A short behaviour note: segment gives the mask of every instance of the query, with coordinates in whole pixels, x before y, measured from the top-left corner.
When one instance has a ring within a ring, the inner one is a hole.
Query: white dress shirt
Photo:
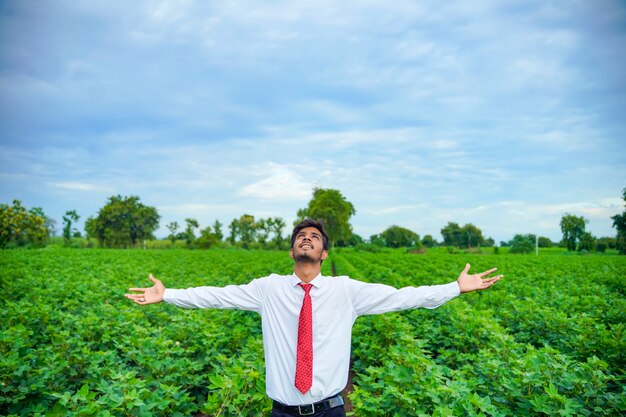
[[[261,315],[266,369],[266,389],[268,397],[287,405],[297,405],[313,403],[341,392],[347,383],[349,369],[352,326],[358,316],[422,307],[434,309],[461,293],[456,281],[448,284],[397,289],[387,285],[367,283],[351,279],[345,276],[331,277],[319,275],[312,281],[311,295],[313,315],[313,383],[311,389],[303,395],[294,385],[295,376],[298,321],[304,295],[303,289],[298,284],[302,281],[295,275],[279,275],[273,274],[242,285],[231,285],[224,287],[200,287],[185,289],[165,289],[164,301],[184,308],[204,308],[237,309],[255,311]]]

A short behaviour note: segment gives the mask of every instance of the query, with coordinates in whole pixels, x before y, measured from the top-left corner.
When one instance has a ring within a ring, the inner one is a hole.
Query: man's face
[[[328,253],[323,247],[323,237],[320,231],[313,227],[306,227],[299,231],[295,239],[294,244],[290,251],[290,256],[297,262],[319,263],[327,257]]]

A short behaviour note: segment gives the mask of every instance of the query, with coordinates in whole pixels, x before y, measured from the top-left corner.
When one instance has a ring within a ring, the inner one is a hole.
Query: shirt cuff
[[[172,300],[175,299],[175,294],[176,290],[174,289],[168,289],[166,288],[163,295],[163,301],[168,303],[172,303]]]
[[[461,294],[460,287],[457,281],[455,279],[455,281],[448,284],[444,284],[443,286],[446,293],[447,294],[452,298],[459,296]]]

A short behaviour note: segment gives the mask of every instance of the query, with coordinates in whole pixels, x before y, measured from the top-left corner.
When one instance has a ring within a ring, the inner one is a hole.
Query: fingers
[[[125,297],[131,300],[140,305],[144,305],[154,303],[155,301],[153,298],[154,288],[158,285],[162,285],[161,281],[157,279],[151,274],[149,274],[149,279],[156,285],[149,288],[129,288],[129,291],[138,293],[129,293],[125,294]],[[145,296],[150,295],[150,300],[149,302]]]
[[[481,273],[477,275],[482,278],[488,275],[489,275],[497,270],[497,268],[493,268],[489,270]]]
[[[481,289],[485,289],[490,287],[497,282],[504,276],[502,275],[500,275],[495,277],[483,280],[480,287]]]
[[[494,277],[483,279],[483,282],[494,282],[499,280],[505,276],[503,275],[499,275]]]
[[[125,294],[125,297],[133,301],[138,304],[142,305],[146,303],[146,299],[144,295],[142,294]]]
[[[129,288],[129,291],[143,292],[145,293],[150,288]],[[152,274],[150,274],[149,277],[150,280],[155,284],[161,283],[161,281],[155,278],[154,278]]]
[[[462,273],[467,274],[468,274],[468,272],[470,268],[470,264],[468,263],[467,263]]]

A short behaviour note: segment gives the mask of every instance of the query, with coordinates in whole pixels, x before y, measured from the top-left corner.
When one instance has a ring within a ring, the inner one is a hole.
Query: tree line
[[[311,199],[305,208],[298,210],[295,224],[306,217],[324,221],[330,240],[331,247],[386,247],[393,248],[406,247],[418,249],[425,247],[446,246],[459,249],[496,246],[493,238],[485,238],[480,228],[470,223],[462,226],[454,222],[448,222],[440,231],[443,240],[439,242],[431,235],[426,235],[422,238],[415,232],[397,225],[390,226],[381,233],[370,236],[368,241],[353,233],[350,219],[356,212],[355,207],[338,190],[315,188]],[[286,249],[290,247],[289,236],[284,234],[286,223],[281,217],[256,218],[252,215],[244,214],[231,221],[226,230],[218,219],[211,225],[201,228],[197,219],[187,217],[183,223],[171,222],[165,226],[170,232],[165,241],[169,241],[171,246],[206,249],[216,246],[275,249]],[[86,240],[96,240],[101,248],[125,248],[140,247],[147,241],[155,241],[154,233],[159,227],[160,216],[155,208],[143,204],[137,196],[124,197],[118,195],[110,197],[96,215],[86,219],[84,228]],[[509,253],[531,253],[537,244],[541,247],[561,246],[570,251],[592,251],[603,252],[607,249],[617,249],[620,254],[626,254],[626,211],[612,217],[613,227],[618,231],[615,237],[597,238],[584,229],[589,220],[566,212],[559,221],[563,239],[556,244],[548,238],[529,234],[517,234],[508,242],[500,242],[499,246],[509,247]],[[12,205],[0,204],[0,248],[29,247],[45,246],[50,236],[55,234],[56,222],[45,214],[42,208],[26,209],[19,200],[14,200]],[[63,217],[62,239],[66,246],[71,246],[73,239],[82,236],[76,225],[81,216],[74,210],[68,210]],[[626,187],[622,196],[626,203]]]
[[[232,220],[228,227],[229,234],[225,237],[222,224],[218,219],[211,225],[201,229],[198,220],[193,218],[186,218],[184,230],[178,222],[171,222],[166,226],[170,233],[167,238],[173,246],[178,242],[183,241],[186,247],[207,249],[216,246],[224,246],[224,242],[232,246],[239,246],[245,249],[255,248],[278,249],[284,248],[287,237],[283,235],[283,230],[286,225],[285,221],[279,217],[272,217],[255,219],[253,215],[245,214],[238,218]]]

